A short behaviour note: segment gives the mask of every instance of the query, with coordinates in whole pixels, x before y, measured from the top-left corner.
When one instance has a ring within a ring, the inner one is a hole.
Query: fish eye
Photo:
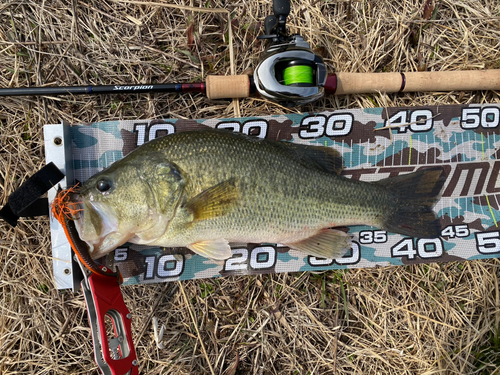
[[[111,189],[112,185],[111,181],[107,178],[104,178],[97,181],[96,186],[97,190],[98,190],[103,193],[108,191]]]
[[[171,167],[170,172],[176,181],[180,181],[182,178],[182,177],[179,171],[175,168]]]

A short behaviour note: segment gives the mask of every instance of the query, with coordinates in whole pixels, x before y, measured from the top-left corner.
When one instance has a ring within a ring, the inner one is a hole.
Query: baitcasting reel
[[[286,19],[290,11],[290,0],[273,0],[273,9],[274,15],[267,16],[264,23],[266,35],[261,36],[257,39],[272,39],[271,45],[256,68],[253,76],[256,89],[262,96],[286,106],[294,106],[306,104],[315,101],[323,96],[327,73],[322,57],[313,53],[308,43],[299,35],[287,36],[286,27]]]

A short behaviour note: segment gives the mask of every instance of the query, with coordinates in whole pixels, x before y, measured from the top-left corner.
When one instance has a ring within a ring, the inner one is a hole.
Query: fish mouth
[[[128,235],[120,233],[117,216],[114,210],[108,205],[86,199],[82,199],[77,193],[72,197],[72,201],[79,206],[76,212],[73,216],[75,226],[81,240],[87,243],[89,247],[89,251],[92,259],[97,259],[105,255],[113,250],[127,241]]]

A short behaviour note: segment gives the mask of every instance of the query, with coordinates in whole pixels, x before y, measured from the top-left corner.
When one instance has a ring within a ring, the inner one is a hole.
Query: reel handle
[[[266,36],[275,37],[275,29],[278,24],[278,20],[276,16],[274,15],[267,15],[264,21],[265,35]],[[260,39],[264,39],[265,38],[259,37]]]
[[[259,36],[258,39],[272,39],[272,43],[281,43],[285,42],[290,38],[287,34],[286,27],[286,19],[290,12],[290,0],[273,0],[273,15],[268,15],[264,21],[265,35]]]
[[[283,16],[286,18],[289,15],[290,11],[290,1],[288,0],[273,0],[273,12],[276,17]]]

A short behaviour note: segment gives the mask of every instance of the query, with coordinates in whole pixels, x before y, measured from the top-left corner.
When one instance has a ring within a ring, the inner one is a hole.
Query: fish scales
[[[307,167],[263,141],[248,142],[245,138],[234,137],[208,132],[199,134],[197,142],[192,140],[189,132],[178,133],[178,140],[168,137],[159,140],[153,148],[164,153],[166,158],[179,166],[190,178],[190,195],[194,196],[217,184],[235,177],[240,194],[233,210],[224,216],[198,222],[193,226],[186,228],[184,233],[187,241],[194,241],[196,236],[201,235],[205,238],[219,238],[223,236],[233,241],[250,241],[257,242],[259,238],[268,242],[280,242],[298,231],[314,232],[326,226],[337,226],[367,223],[375,225],[380,224],[382,215],[390,198],[386,190],[372,184],[370,189],[356,181],[340,178],[336,175]],[[263,147],[255,147],[259,143]],[[164,239],[160,238],[158,244]]]
[[[361,182],[339,176],[340,167],[333,165],[335,160],[340,159],[336,152],[328,149],[260,139],[224,131],[206,130],[177,133],[151,141],[87,181],[81,189],[78,199],[82,200],[87,210],[77,221],[77,227],[82,238],[92,244],[96,256],[125,241],[169,247],[186,246],[201,255],[216,259],[224,259],[230,256],[229,242],[282,243],[311,255],[333,257],[345,253],[350,245],[350,237],[341,231],[328,229],[337,226],[365,224],[395,231],[404,234],[420,234],[434,236],[439,232],[437,220],[432,208],[439,196],[443,181],[443,171],[435,168],[374,183]],[[419,186],[419,192],[414,194],[415,186]],[[100,191],[101,186],[109,189]]]

